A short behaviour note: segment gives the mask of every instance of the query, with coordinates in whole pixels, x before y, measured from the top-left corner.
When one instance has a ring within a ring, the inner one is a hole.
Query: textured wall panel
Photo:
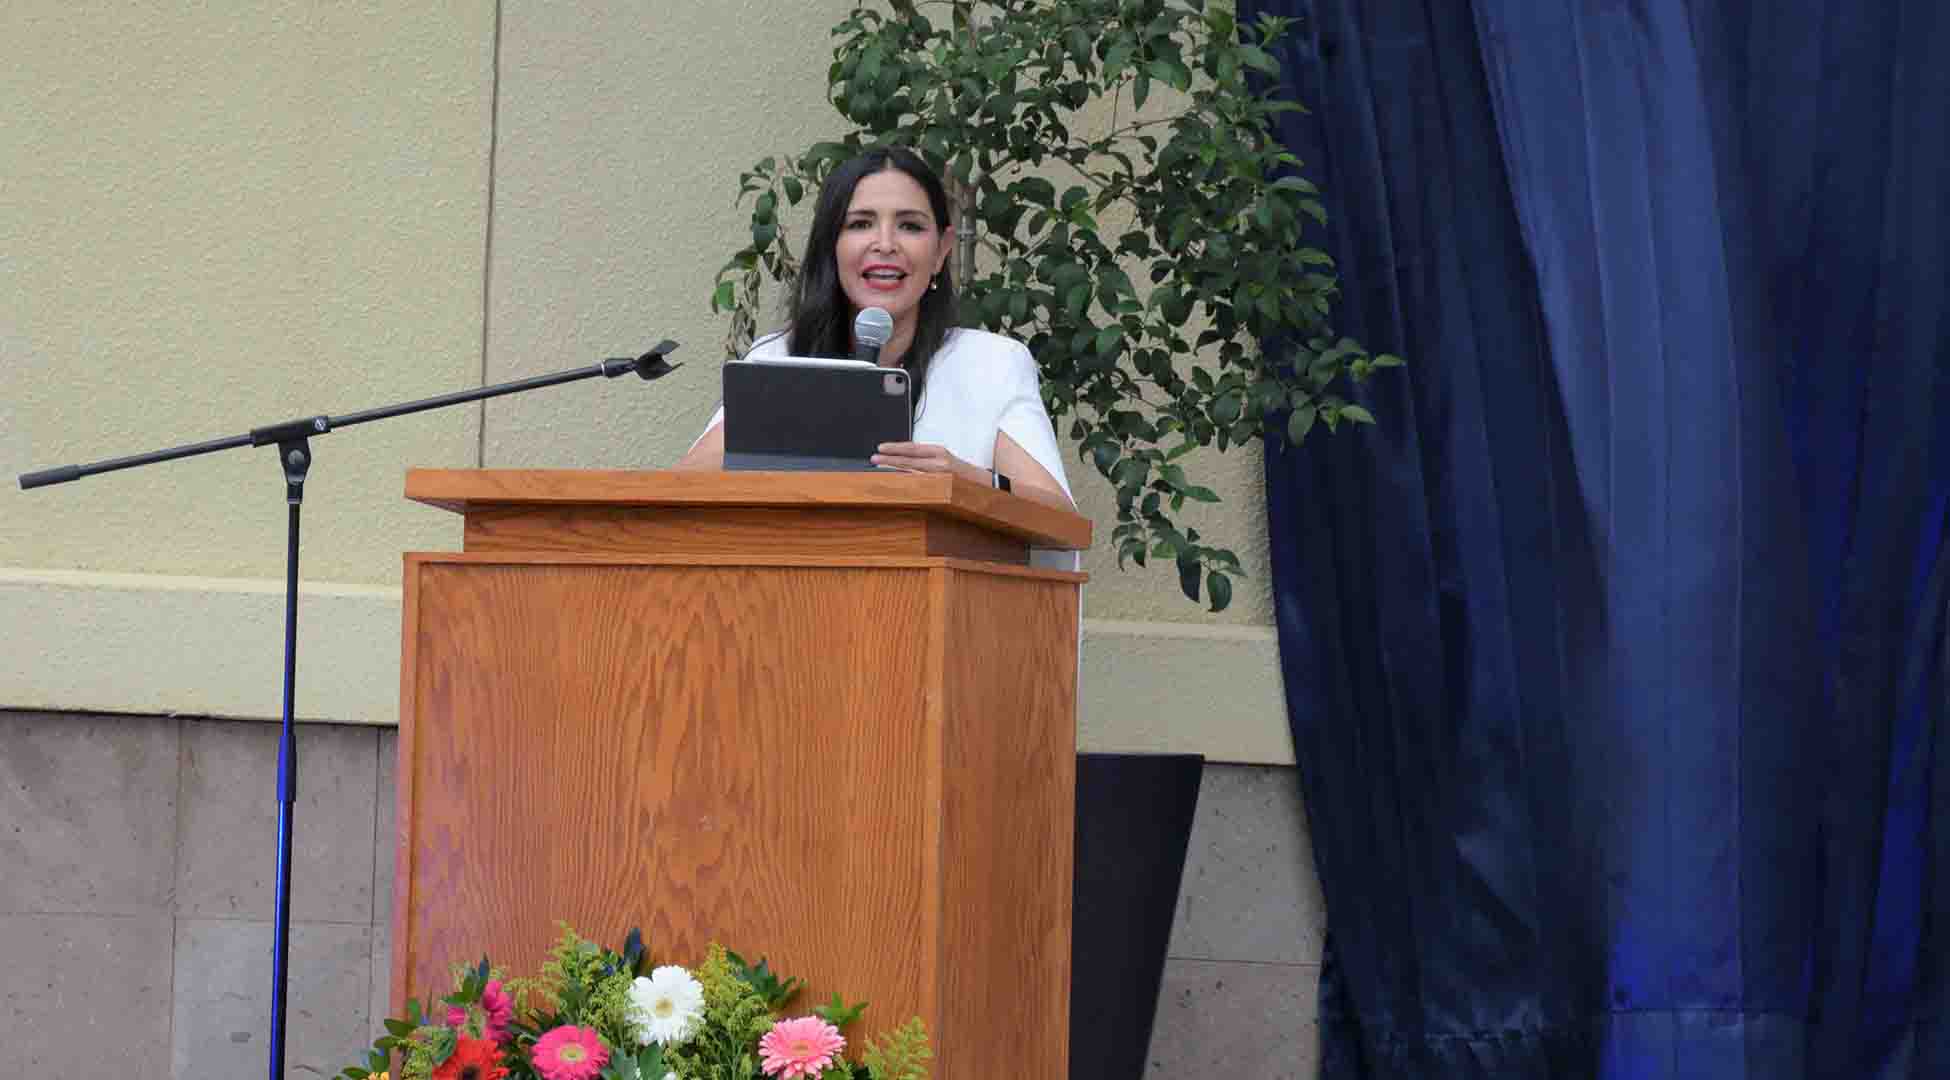
[[[0,147],[0,427],[0,565],[274,578],[282,574],[284,517],[282,483],[271,451],[235,452],[23,494],[11,481],[16,472],[223,436],[304,413],[340,413],[478,382],[491,78],[492,3],[199,5],[165,10],[33,1],[0,10]],[[399,548],[443,542],[454,534],[450,520],[400,502],[401,473],[408,464],[466,465],[476,457],[475,415],[467,410],[356,429],[321,441],[308,503],[306,576],[335,581],[397,581]]]

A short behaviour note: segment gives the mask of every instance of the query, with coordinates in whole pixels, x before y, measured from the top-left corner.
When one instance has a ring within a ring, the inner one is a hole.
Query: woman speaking
[[[864,308],[879,307],[893,316],[893,333],[878,354],[880,365],[905,368],[918,395],[912,442],[881,444],[871,463],[904,471],[954,473],[974,482],[1007,487],[1016,494],[1065,510],[1074,509],[1052,425],[1041,399],[1035,362],[1024,344],[1003,336],[956,326],[957,299],[947,261],[956,240],[944,186],[921,158],[903,147],[875,148],[835,168],[821,188],[797,286],[790,300],[790,326],[756,341],[746,358],[852,356],[854,317]],[[722,409],[676,468],[722,468],[724,450]]]

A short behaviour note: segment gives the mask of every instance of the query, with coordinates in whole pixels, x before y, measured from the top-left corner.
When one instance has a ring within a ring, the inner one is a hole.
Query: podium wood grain
[[[471,520],[481,510],[506,508],[595,507],[651,509],[752,507],[822,513],[821,522],[836,524],[861,513],[900,510],[924,511],[932,517],[969,523],[985,531],[1041,547],[1082,549],[1091,545],[1092,527],[1090,520],[946,474],[663,471],[414,469],[407,475],[407,498],[462,513]]]
[[[703,538],[641,521],[682,507],[539,507],[495,487],[496,500],[467,500],[469,552],[406,557],[393,1003],[447,991],[451,966],[488,954],[514,971],[533,971],[557,936],[557,919],[607,943],[639,925],[657,962],[694,963],[714,939],[809,981],[797,1014],[836,992],[872,1003],[854,1041],[921,1015],[938,1048],[936,1077],[1067,1074],[1078,576],[940,555],[907,544],[943,522],[983,544],[1021,542],[949,513],[891,505],[858,507],[867,514],[915,515],[889,528],[906,536],[884,555],[773,527],[803,507],[767,507],[698,526]],[[531,515],[518,534],[472,520],[511,507]],[[889,505],[913,495],[894,487]]]
[[[469,514],[464,529],[464,549],[471,552],[557,552],[587,554],[625,554],[649,550],[667,554],[719,555],[757,550],[787,550],[810,555],[942,556],[1026,565],[1030,546],[1022,540],[989,532],[965,522],[905,509],[838,509],[715,507],[661,507],[653,511],[628,507],[548,507],[488,507]]]
[[[487,953],[514,971],[533,971],[557,936],[557,919],[607,943],[640,926],[657,962],[694,963],[714,939],[809,981],[797,1013],[837,992],[872,1003],[854,1041],[920,1015],[937,1045],[936,1077],[1067,1074],[1078,576],[1024,567],[1016,553],[1059,534],[1075,538],[1080,520],[940,478],[743,476],[723,489],[651,474],[442,473],[409,477],[408,494],[467,514],[466,552],[406,557],[392,1004],[447,991],[451,967]]]

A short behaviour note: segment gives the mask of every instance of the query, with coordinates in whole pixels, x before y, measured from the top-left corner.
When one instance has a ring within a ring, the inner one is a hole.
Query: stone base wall
[[[263,1077],[267,1058],[276,846],[276,727],[260,722],[0,711],[0,974],[0,1035],[19,1074],[124,1080],[243,1080]],[[1147,1076],[1313,1077],[1316,1070],[1315,990],[1324,920],[1292,768],[1206,767],[1151,1044]],[[395,733],[391,728],[303,724],[299,734],[299,789],[294,818],[293,907],[286,1060],[288,1077],[321,1080],[363,1052],[385,1010],[389,968]]]

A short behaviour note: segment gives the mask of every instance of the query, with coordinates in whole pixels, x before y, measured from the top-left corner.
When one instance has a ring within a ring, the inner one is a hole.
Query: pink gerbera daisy
[[[835,1056],[845,1047],[845,1041],[836,1027],[817,1017],[804,1017],[780,1022],[761,1038],[759,1046],[762,1057],[761,1066],[766,1075],[783,1077],[788,1079],[814,1076],[833,1063]]]
[[[551,1030],[542,1036],[533,1047],[532,1062],[535,1069],[545,1080],[594,1080],[608,1062],[609,1053],[595,1029],[565,1025]]]

